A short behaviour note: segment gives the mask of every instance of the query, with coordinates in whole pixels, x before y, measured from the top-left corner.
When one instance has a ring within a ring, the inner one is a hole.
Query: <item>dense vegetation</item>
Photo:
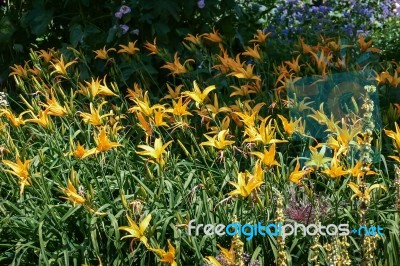
[[[257,265],[400,265],[400,130],[398,125],[400,116],[398,38],[399,5],[392,1],[307,1],[285,0],[248,2],[207,0],[191,1],[108,1],[103,6],[92,0],[34,1],[1,1],[0,42],[2,77],[0,100],[0,261],[2,265]],[[317,233],[313,236],[293,235],[249,235],[250,231],[235,236],[200,233],[195,236],[188,231],[195,224],[229,224],[236,222],[243,224],[283,225],[348,224],[349,235]],[[367,227],[373,231],[353,231],[361,226]],[[382,227],[382,235],[373,233]]]

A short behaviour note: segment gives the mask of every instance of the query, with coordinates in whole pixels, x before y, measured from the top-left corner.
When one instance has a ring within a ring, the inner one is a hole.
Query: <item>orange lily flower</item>
[[[177,53],[175,53],[174,57],[174,61],[173,63],[169,62],[165,62],[167,63],[163,66],[160,67],[163,68],[168,69],[172,72],[170,73],[175,76],[176,75],[183,74],[187,72],[187,70],[185,67],[185,65],[189,62],[196,62],[192,59],[189,59],[184,62],[183,65],[180,63],[179,58]]]
[[[28,77],[27,62],[26,62],[24,67],[23,67],[20,65],[18,65],[14,64],[14,67],[9,67],[14,71],[10,73],[9,76],[14,75],[20,76],[21,77],[26,78]]]
[[[193,34],[189,34],[183,39],[186,40],[196,45],[200,46],[201,44],[201,40],[204,34],[200,35],[200,37],[197,33],[196,36],[192,35]]]
[[[296,73],[297,74],[299,73],[301,69],[301,65],[299,65],[299,60],[301,55],[299,54],[295,60],[293,57],[292,61],[285,61],[284,63],[288,65],[290,69]]]
[[[301,126],[298,125],[301,124],[301,118],[297,119],[299,120],[293,121],[292,120],[288,121],[284,116],[280,115],[278,115],[283,125],[283,127],[285,131],[289,136],[289,137],[293,135],[293,133],[297,131],[297,130],[303,133],[304,133],[304,128]]]
[[[154,38],[153,44],[148,42],[149,41],[146,41],[145,46],[146,49],[150,51],[149,55],[153,55],[151,54],[157,55],[159,53],[158,49],[156,45],[156,38]]]
[[[243,52],[242,55],[246,55],[252,57],[257,60],[260,60],[261,58],[259,47],[258,43],[256,46],[255,44],[253,48],[249,47],[246,47],[246,52]]]
[[[221,37],[218,32],[218,30],[213,29],[213,32],[212,33],[208,33],[204,34],[204,38],[212,42],[219,43],[221,43],[223,41]]]
[[[53,49],[49,49],[48,51],[42,50],[40,50],[38,54],[39,54],[38,56],[39,58],[43,58],[43,59],[46,63],[50,62],[53,57],[54,51]]]
[[[387,189],[384,185],[380,184],[374,184],[365,189],[364,193],[361,192],[359,185],[354,183],[355,182],[350,182],[348,185],[354,193],[351,198],[352,201],[355,197],[358,197],[367,204],[369,203],[371,198],[370,193],[371,195],[372,190],[379,188],[385,191],[387,191]]]
[[[139,124],[145,132],[147,136],[150,136],[152,133],[152,129],[151,125],[147,122],[142,113],[137,113],[138,121],[139,119]]]
[[[159,260],[159,261],[164,263],[168,263],[172,266],[177,266],[177,262],[175,261],[175,257],[176,253],[175,248],[170,242],[170,240],[168,240],[168,249],[167,253],[164,249],[156,249],[150,248],[149,250],[154,252],[161,257]]]
[[[380,49],[372,47],[371,48],[372,42],[372,40],[365,42],[365,38],[363,34],[360,34],[358,42],[359,42],[361,51],[364,52],[370,52],[379,53],[380,51]]]
[[[257,34],[254,35],[254,39],[250,40],[250,42],[264,43],[269,35],[272,33],[270,32],[266,33],[265,34],[263,30],[257,30]]]
[[[306,174],[307,174],[313,170],[311,169],[299,170],[300,168],[299,160],[297,158],[297,162],[295,168],[291,173],[289,177],[289,181],[293,182],[294,183],[299,184]]]

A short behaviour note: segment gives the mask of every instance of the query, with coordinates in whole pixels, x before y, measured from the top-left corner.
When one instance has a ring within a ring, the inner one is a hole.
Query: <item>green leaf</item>
[[[81,42],[83,40],[84,34],[83,30],[81,25],[77,24],[74,24],[70,29],[70,41],[74,48],[75,47],[79,44],[77,43]]]
[[[21,21],[21,26],[25,28],[30,28],[32,34],[37,35],[35,36],[40,36],[46,33],[48,26],[52,20],[54,11],[53,9],[45,9],[44,5],[40,4],[33,9],[22,16]]]
[[[10,40],[12,36],[15,31],[15,28],[9,19],[6,16],[0,19],[0,43],[8,43]]]

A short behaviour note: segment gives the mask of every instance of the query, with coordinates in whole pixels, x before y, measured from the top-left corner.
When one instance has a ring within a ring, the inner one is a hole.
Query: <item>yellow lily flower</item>
[[[255,110],[257,108],[253,108],[252,112],[249,114],[250,113],[246,111],[234,112],[234,114],[238,116],[245,125],[250,128],[255,126],[255,121],[258,116],[259,109]]]
[[[300,125],[299,127],[299,124],[301,124],[301,118],[297,119],[299,120],[293,121],[292,120],[288,121],[284,116],[281,115],[278,115],[283,125],[283,127],[285,131],[289,136],[290,137],[292,136],[294,132],[299,131],[300,133],[303,132],[304,134],[304,128]]]
[[[71,66],[73,64],[78,63],[75,60],[70,62],[66,64],[65,65],[64,59],[62,54],[60,60],[56,60],[56,62],[55,63],[51,62],[51,63],[55,70],[52,72],[51,73],[52,76],[54,73],[59,74],[66,76],[67,74],[67,68]]]
[[[177,53],[175,53],[174,57],[174,61],[173,63],[169,62],[165,62],[167,63],[163,66],[160,67],[163,68],[168,69],[172,72],[170,73],[175,76],[176,75],[183,74],[187,72],[187,70],[185,67],[185,65],[189,62],[196,62],[192,59],[189,59],[185,61],[183,65],[180,63],[179,58]]]
[[[365,189],[364,193],[361,192],[359,185],[355,184],[354,182],[350,182],[348,185],[355,194],[352,195],[351,199],[352,201],[355,197],[359,197],[360,199],[361,200],[367,204],[369,203],[371,198],[370,195],[372,191],[373,190],[379,188],[385,191],[387,191],[387,189],[384,185],[378,184],[374,184]]]
[[[205,256],[205,260],[209,265],[214,266],[221,266],[221,265],[217,259],[215,257],[211,256],[207,256],[206,258]]]
[[[78,92],[92,99],[98,95],[107,96],[116,96],[116,95],[111,89],[110,90],[106,84],[106,75],[103,80],[99,80],[99,78],[98,77],[95,81],[92,77],[92,79],[90,83],[86,81],[84,82],[88,85],[86,86],[82,85],[84,84],[79,83],[80,90]],[[103,85],[100,83],[103,82]]]
[[[152,106],[151,105],[148,95],[148,92],[146,91],[143,98],[143,101],[138,99],[135,99],[134,102],[135,102],[137,106],[132,107],[127,110],[130,112],[138,111],[144,114],[145,116],[150,117],[153,115],[153,111],[156,109],[164,109],[164,106],[162,105],[156,104]]]
[[[118,227],[118,230],[123,230],[128,232],[129,234],[125,236],[124,236],[120,239],[128,238],[132,238],[138,240],[139,240],[147,247],[145,248],[150,248],[147,237],[144,234],[149,224],[152,217],[149,213],[142,221],[138,226],[135,221],[130,217],[127,215],[128,222],[129,224],[128,226],[124,226]]]
[[[16,156],[16,163],[13,162],[8,160],[2,160],[3,163],[7,166],[13,170],[5,170],[5,172],[7,172],[16,176],[19,177],[20,190],[20,194],[22,195],[24,191],[25,186],[26,186],[30,185],[29,166],[31,160],[25,160],[23,163],[20,159],[19,156]]]
[[[289,177],[289,181],[293,182],[294,183],[298,184],[300,183],[302,178],[307,174],[313,170],[311,169],[299,170],[300,168],[299,160],[297,158],[297,162],[295,168],[292,173],[291,173]]]
[[[225,149],[227,145],[228,146],[232,145],[236,141],[232,141],[226,140],[226,136],[228,135],[229,131],[229,129],[225,130],[223,130],[218,133],[218,135],[213,136],[215,137],[209,137],[211,136],[203,135],[209,140],[205,142],[203,142],[199,145],[204,146],[211,146],[216,148],[220,150]]]
[[[97,139],[95,140],[97,145],[95,149],[96,149],[95,153],[107,151],[115,147],[119,147],[122,146],[122,145],[116,142],[110,142],[107,136],[105,128],[103,127],[100,131],[100,132]],[[85,157],[91,155],[93,151],[91,150],[89,151],[88,151],[86,156],[83,157]]]
[[[138,149],[139,147],[145,151],[140,151],[136,153],[140,155],[148,156],[155,159],[158,164],[162,167],[165,163],[163,158],[163,154],[166,153],[166,147],[172,143],[172,141],[170,141],[163,145],[162,140],[161,138],[157,138],[154,144],[154,148],[147,145],[138,145]]]
[[[185,116],[187,115],[192,116],[192,115],[188,110],[187,112],[187,107],[189,103],[189,101],[185,101],[185,103],[183,103],[183,101],[182,97],[180,97],[177,103],[173,100],[173,108],[170,108],[165,111],[173,114],[177,116]]]
[[[18,127],[25,124],[25,120],[23,120],[22,116],[27,113],[28,113],[32,112],[30,110],[23,112],[17,117],[13,114],[11,110],[5,109],[0,109],[0,116],[5,115],[14,127]]]
[[[228,76],[232,76],[232,75],[240,79],[248,79],[261,80],[261,78],[253,73],[253,70],[255,65],[249,64],[245,67],[247,68],[242,67],[236,68],[232,73],[228,74]]]
[[[353,177],[360,177],[364,175],[364,172],[361,170],[362,166],[362,162],[360,161],[358,161],[355,166],[351,169],[349,169],[349,170]],[[368,175],[372,175],[377,173],[371,170],[370,170],[365,174]]]
[[[26,122],[30,122],[38,124],[42,126],[43,127],[49,127],[47,126],[51,125],[51,120],[49,116],[48,115],[49,110],[47,109],[45,110],[40,110],[37,117],[36,117],[32,119],[28,119],[24,121]],[[33,115],[34,115],[32,111],[31,113]]]
[[[324,157],[326,149],[326,146],[323,146],[320,151],[320,152],[317,151],[317,147],[314,147],[310,146],[309,148],[311,152],[311,157],[309,161],[304,164],[307,166],[311,166],[317,168],[323,167],[326,163],[332,160],[331,158],[325,157]]]
[[[159,260],[159,261],[164,263],[168,263],[172,266],[177,266],[177,262],[175,261],[175,257],[176,253],[175,248],[170,242],[170,240],[168,240],[168,252],[167,252],[163,249],[156,249],[150,248],[149,250],[154,252],[161,257]]]
[[[133,42],[129,42],[128,45],[129,46],[122,45],[118,45],[123,49],[118,50],[118,53],[126,53],[132,55],[136,53],[138,51],[140,51],[140,49],[136,47],[135,46],[137,41]]]
[[[186,91],[181,94],[186,95],[193,99],[196,103],[196,107],[199,108],[199,105],[202,104],[207,97],[208,95],[211,91],[216,89],[216,86],[214,85],[208,86],[202,93],[196,81],[193,81],[193,87],[194,91],[192,92]]]
[[[110,48],[106,50],[106,46],[104,46],[103,49],[99,49],[94,51],[95,54],[96,52],[96,56],[95,59],[100,59],[107,60],[109,59],[108,52],[111,51],[116,51],[116,49],[114,48]]]
[[[226,265],[234,265],[235,260],[235,256],[233,246],[232,244],[229,250],[225,248],[224,248],[218,244],[217,245],[220,250],[220,252],[224,261],[226,261]],[[213,266],[221,266],[221,265],[216,258],[212,256],[209,256],[205,258],[206,261]]]
[[[43,105],[46,109],[48,111],[48,115],[51,115],[61,117],[66,116],[64,115],[68,114],[67,110],[58,102],[54,95],[53,90],[51,93],[51,97],[46,100],[47,104],[43,104]]]
[[[255,174],[253,175],[248,172],[243,173],[243,172],[239,173],[238,176],[238,183],[230,182],[229,183],[233,185],[236,189],[230,192],[229,195],[232,196],[240,196],[245,197],[249,196],[252,192],[264,183],[261,179],[262,179],[262,170],[256,168],[255,169]]]
[[[275,139],[275,131],[276,131],[275,127],[272,127],[272,121],[273,119],[269,120],[270,117],[271,116],[269,116],[262,120],[262,121],[258,129],[254,127],[247,127],[245,130],[245,135],[249,136],[248,138],[243,141],[246,142],[261,142],[266,145],[268,145],[266,144],[289,142],[286,140],[281,140]],[[268,126],[267,124],[266,126],[268,119],[269,121]]]
[[[66,188],[59,187],[63,192],[63,193],[67,195],[67,197],[60,197],[68,200],[73,203],[74,208],[76,204],[84,204],[86,200],[85,199],[85,198],[78,194],[76,188],[75,188],[69,178],[68,181],[68,187]]]
[[[218,97],[216,93],[214,95],[214,103],[213,105],[209,104],[206,105],[207,110],[210,112],[211,112],[212,117],[215,118],[216,115],[221,112],[229,112],[232,110],[228,107],[219,107]]]
[[[276,150],[276,145],[277,144],[273,143],[268,151],[265,147],[264,149],[264,153],[258,152],[252,152],[250,153],[261,159],[261,162],[268,167],[276,166],[280,166],[280,164],[275,160]]]
[[[343,166],[339,166],[339,161],[336,154],[335,154],[331,161],[331,165],[329,169],[326,169],[321,172],[324,173],[332,178],[337,178],[343,175],[349,174],[351,172],[348,170],[343,170]]]
[[[395,140],[395,146],[397,150],[400,150],[400,132],[399,127],[396,121],[395,124],[396,132],[389,130],[385,130],[384,128],[384,131],[386,135],[394,140]]]
[[[100,115],[100,111],[101,111],[103,105],[107,103],[106,100],[99,105],[98,109],[97,109],[93,107],[93,103],[90,103],[90,113],[87,113],[81,112],[80,115],[85,123],[89,123],[95,126],[101,126],[102,124],[102,120],[103,118],[111,115],[111,113],[102,115]]]

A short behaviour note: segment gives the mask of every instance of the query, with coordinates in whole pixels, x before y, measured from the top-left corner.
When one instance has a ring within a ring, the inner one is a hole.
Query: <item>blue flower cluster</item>
[[[382,27],[383,22],[390,17],[400,16],[400,6],[397,0],[375,1],[377,0],[328,0],[319,5],[313,5],[311,1],[291,0],[278,0],[275,7],[268,15],[268,23],[265,30],[284,38],[291,39],[297,35],[318,36],[319,34],[330,35],[336,35],[340,34],[349,37],[354,37],[361,33],[368,35],[372,29]]]

